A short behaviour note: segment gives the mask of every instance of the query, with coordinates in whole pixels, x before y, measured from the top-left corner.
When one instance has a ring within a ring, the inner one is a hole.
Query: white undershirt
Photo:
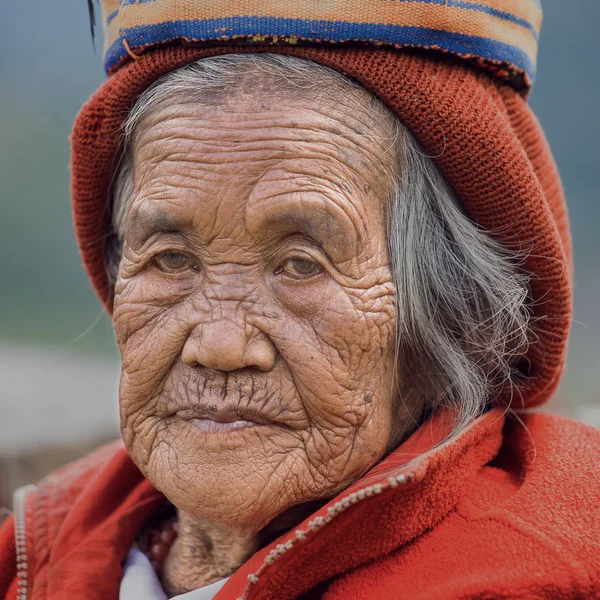
[[[120,585],[119,600],[168,600],[157,576],[147,556],[134,543],[129,552],[124,567],[124,574]],[[202,588],[173,597],[172,600],[212,600],[217,593],[229,578],[225,578]]]

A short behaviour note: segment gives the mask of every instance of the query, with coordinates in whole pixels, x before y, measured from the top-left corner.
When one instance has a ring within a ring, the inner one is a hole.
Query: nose
[[[211,369],[229,372],[247,367],[255,367],[262,371],[268,371],[273,368],[276,356],[275,348],[270,340],[261,331],[256,335],[248,336],[243,326],[234,322],[223,320],[214,322],[198,325],[187,339],[182,352],[182,361],[189,366],[203,366]]]

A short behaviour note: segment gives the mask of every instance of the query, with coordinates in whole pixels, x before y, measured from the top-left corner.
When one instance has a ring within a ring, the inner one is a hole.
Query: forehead
[[[307,228],[314,227],[309,221],[313,218],[322,220],[319,229],[334,229],[338,221],[350,221],[357,232],[382,212],[382,201],[387,195],[395,160],[390,118],[380,110],[374,110],[368,94],[361,90],[358,94],[343,96],[334,104],[330,98],[274,97],[242,92],[219,104],[206,104],[177,102],[160,107],[145,118],[135,138],[134,151],[135,194],[131,213],[136,216],[132,229],[142,235],[149,226],[172,227],[179,221],[215,220],[222,213],[230,220],[233,215],[244,213],[249,227],[256,221],[255,216],[267,217],[273,214],[274,204],[291,221],[303,221]]]
[[[136,127],[133,148],[140,153],[149,148],[150,143],[168,145],[170,136],[176,138],[177,147],[186,147],[186,139],[191,145],[204,139],[210,142],[216,138],[225,143],[256,142],[265,144],[308,143],[316,148],[329,146],[336,150],[351,162],[355,159],[367,167],[389,168],[395,160],[391,148],[395,132],[394,119],[388,109],[368,91],[349,82],[333,80],[322,86],[317,85],[309,89],[277,86],[269,89],[269,78],[253,80],[246,76],[238,87],[215,93],[210,91],[200,99],[187,98],[176,92],[169,98],[158,103],[141,118]]]

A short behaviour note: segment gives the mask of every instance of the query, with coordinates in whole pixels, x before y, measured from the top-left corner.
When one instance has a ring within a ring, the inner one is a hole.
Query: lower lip
[[[192,428],[197,431],[205,433],[230,433],[254,427],[258,427],[260,425],[255,422],[244,420],[238,420],[230,422],[220,422],[207,419],[199,419],[185,419],[186,423]]]

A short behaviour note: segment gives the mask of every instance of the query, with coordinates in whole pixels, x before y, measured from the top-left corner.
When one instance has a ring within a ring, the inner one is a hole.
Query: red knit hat
[[[512,408],[531,407],[546,402],[557,387],[564,366],[571,315],[571,247],[567,214],[560,179],[542,130],[522,95],[512,85],[465,61],[434,52],[387,48],[310,45],[279,46],[218,45],[198,47],[181,44],[152,48],[119,67],[82,109],[76,120],[72,137],[72,196],[75,227],[80,250],[88,275],[107,311],[112,312],[112,295],[105,269],[105,250],[108,231],[112,179],[120,145],[120,125],[138,96],[159,77],[199,58],[229,53],[254,52],[278,52],[310,59],[355,79],[389,106],[431,155],[462,202],[468,215],[500,242],[521,250],[527,257],[522,268],[529,273],[537,341],[531,345],[520,369],[523,373]]]

